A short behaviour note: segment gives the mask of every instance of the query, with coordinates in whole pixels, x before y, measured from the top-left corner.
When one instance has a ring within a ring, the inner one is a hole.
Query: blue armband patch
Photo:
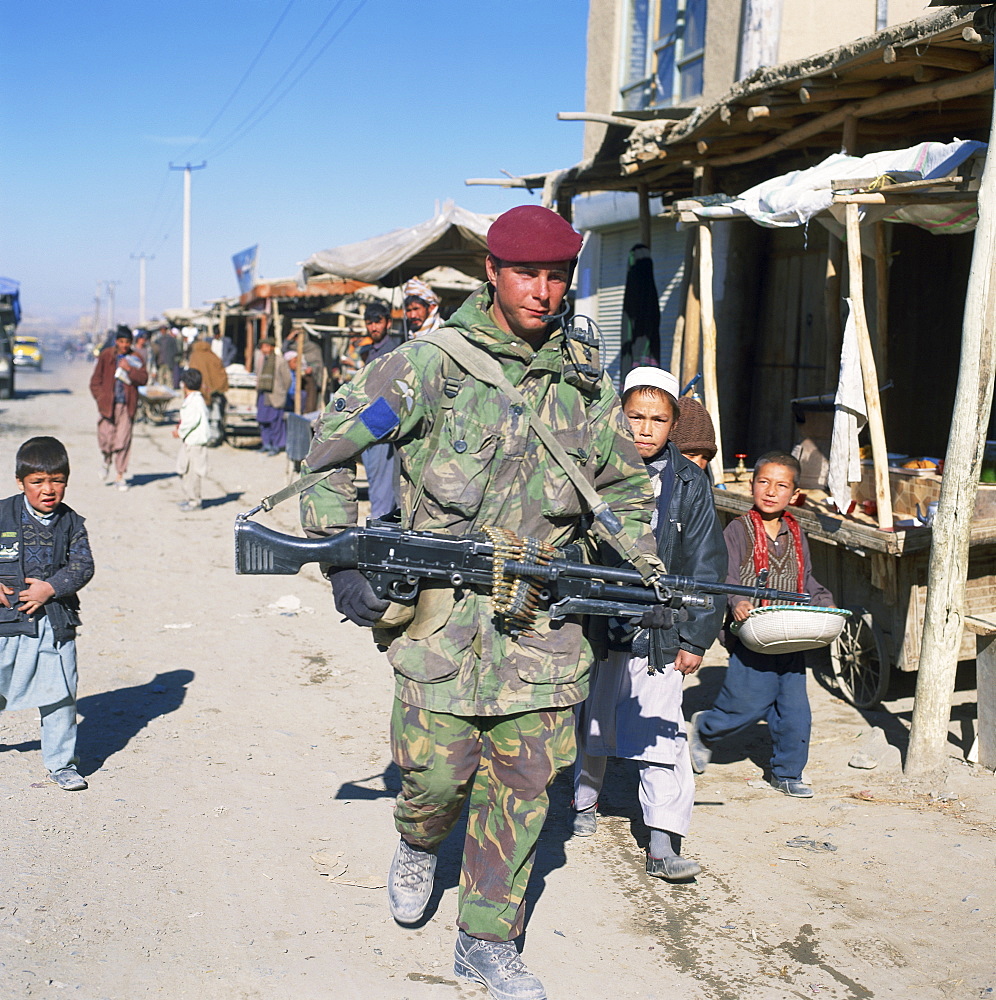
[[[384,397],[379,397],[360,414],[360,420],[375,439],[380,439],[400,424],[400,420],[398,416]]]

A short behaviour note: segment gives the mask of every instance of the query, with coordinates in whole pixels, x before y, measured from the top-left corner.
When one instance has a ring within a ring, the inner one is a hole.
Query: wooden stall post
[[[223,341],[226,334],[227,312],[227,308],[224,299],[219,305],[219,323],[220,335]]]
[[[680,377],[684,334],[685,320],[684,314],[680,313],[677,318],[674,330],[672,344],[671,360],[669,370],[673,373],[677,373]]]
[[[638,184],[638,191],[639,213],[639,224],[640,240],[649,250],[651,247],[651,217],[649,191],[647,184]]]
[[[887,378],[888,368],[888,317],[889,265],[885,222],[876,222],[874,226],[875,245],[876,311],[876,323],[874,353],[878,372],[883,379]]]
[[[715,484],[723,484],[723,457],[717,375],[717,331],[715,319],[713,288],[713,257],[711,223],[703,222],[698,228],[699,270],[699,284],[701,311],[703,388],[706,407],[714,424],[717,451],[710,463]]]
[[[297,367],[295,379],[294,412],[299,416],[302,412],[302,388],[304,365],[304,331],[299,329],[296,338],[297,362]]]
[[[892,530],[893,515],[888,467],[888,458],[875,361],[864,305],[863,268],[858,205],[849,202],[845,208],[850,301],[856,329],[869,432],[871,439],[879,528]]]
[[[682,359],[680,378],[682,388],[690,382],[698,372],[699,366],[700,332],[700,317],[698,260],[697,239],[693,230],[689,235],[690,248],[686,256],[688,263],[688,275],[684,316]]]
[[[271,307],[273,330],[273,336],[276,341],[276,350],[283,352],[282,321],[279,308],[279,303],[277,299],[273,298],[270,303]]]
[[[246,345],[245,350],[244,361],[247,372],[254,372],[255,336],[255,324],[253,318],[248,315],[245,318]]]
[[[841,273],[843,253],[843,243],[830,232],[829,235],[824,285],[824,302],[826,329],[825,370],[825,380],[828,391],[836,386],[839,375],[843,336],[843,329],[841,321]]]
[[[964,313],[959,375],[937,511],[933,523],[923,633],[906,771],[913,774],[926,772],[943,762],[947,739],[951,701],[963,628],[965,589],[968,571],[970,538],[986,436],[992,406],[996,360],[996,324],[992,319],[996,305],[996,166],[988,155],[978,193],[978,215]],[[996,148],[996,115],[991,122],[989,150]]]

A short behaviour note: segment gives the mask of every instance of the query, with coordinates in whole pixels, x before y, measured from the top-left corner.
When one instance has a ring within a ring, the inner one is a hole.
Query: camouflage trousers
[[[523,902],[535,855],[536,845],[548,811],[548,787],[558,770],[575,760],[574,714],[571,708],[534,711],[499,717],[465,717],[427,711],[395,700],[391,728],[393,759],[402,772],[402,787],[395,806],[396,828],[409,843],[426,848],[436,848],[454,827],[469,795],[470,803],[459,889],[458,926],[472,936],[493,941],[508,941],[522,934],[525,913]]]

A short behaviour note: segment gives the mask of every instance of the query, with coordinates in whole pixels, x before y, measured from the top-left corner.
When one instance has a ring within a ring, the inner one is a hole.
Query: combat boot
[[[402,838],[399,843],[390,866],[388,880],[389,911],[398,923],[407,925],[417,923],[423,916],[431,895],[437,859],[436,853],[423,850],[409,844]]]
[[[495,942],[474,938],[461,929],[458,933],[454,956],[454,971],[457,976],[475,981],[484,985],[495,1000],[547,1000],[547,994],[540,980],[527,970],[513,941]]]

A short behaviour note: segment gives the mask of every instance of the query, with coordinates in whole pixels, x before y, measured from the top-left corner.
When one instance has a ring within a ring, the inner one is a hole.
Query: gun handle
[[[239,517],[235,523],[235,570],[237,574],[268,575],[294,575],[308,562],[318,562],[340,567],[357,566],[357,529],[347,529],[321,542],[277,532],[253,521]]]

